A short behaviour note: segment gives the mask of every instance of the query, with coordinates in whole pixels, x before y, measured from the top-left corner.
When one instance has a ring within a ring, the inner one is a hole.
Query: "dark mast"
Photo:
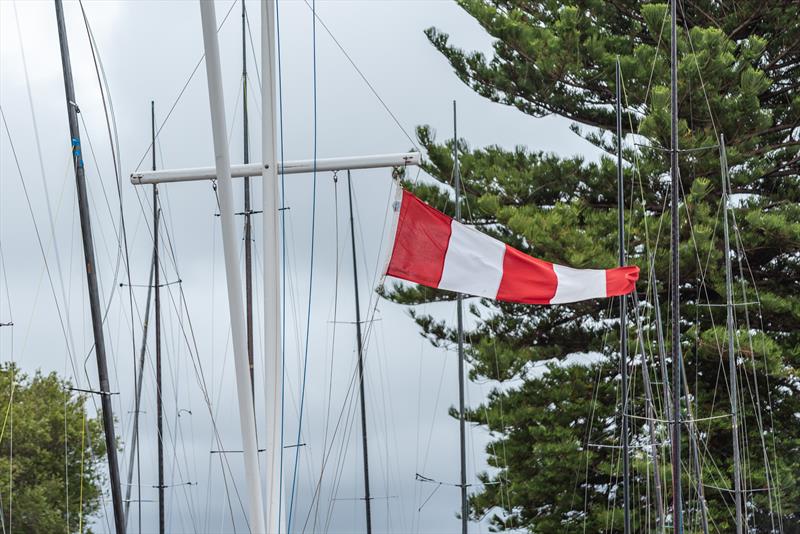
[[[245,266],[246,324],[247,349],[253,399],[255,395],[254,386],[254,350],[253,317],[253,288],[252,265],[252,242],[250,177],[244,177],[243,187],[244,205],[244,244]],[[242,0],[242,89],[243,111],[243,164],[249,163],[249,134],[247,68],[246,43],[246,9],[244,0]]]
[[[153,247],[154,267],[155,319],[156,379],[157,421],[158,480],[159,533],[165,534],[165,495],[163,437],[163,413],[162,380],[161,330],[160,289],[159,238],[159,223],[160,213],[158,191],[158,186],[153,184]],[[156,170],[155,131],[154,102],[151,102],[152,170]]]
[[[95,352],[97,363],[100,395],[109,472],[109,478],[113,508],[115,529],[117,534],[124,534],[125,529],[121,490],[121,483],[117,455],[117,447],[112,406],[103,327],[103,314],[100,304],[94,248],[84,164],[82,155],[73,78],[64,18],[62,0],[55,0],[55,7],[70,133],[76,182],[77,196],[90,308],[91,312]]]
[[[351,243],[353,267],[355,305],[358,360],[358,373],[360,393],[360,404],[362,439],[365,496],[366,534],[372,534],[371,511],[371,497],[370,493],[367,430],[365,388],[364,377],[363,348],[357,267],[352,194],[350,170],[347,174]]]
[[[463,307],[462,296],[459,292],[457,296],[457,309],[458,363],[459,407],[460,449],[460,474],[461,516],[462,534],[468,534],[468,508],[466,474],[466,462],[465,395],[464,372],[464,343],[463,320]],[[461,222],[461,183],[458,153],[457,116],[456,101],[453,101],[453,120],[454,132],[453,149],[454,171],[455,205],[455,218],[456,222]]]
[[[670,66],[671,70],[670,83],[671,118],[670,173],[671,181],[671,272],[670,301],[672,318],[671,333],[673,376],[673,396],[671,440],[672,444],[671,459],[673,499],[673,534],[683,534],[683,526],[681,472],[681,415],[680,402],[682,387],[682,358],[680,342],[680,311],[679,218],[679,198],[680,180],[678,162],[678,110],[677,87],[677,39],[676,8],[677,0],[670,0],[670,24],[671,30],[670,49],[671,57]]]
[[[620,367],[622,384],[621,389],[622,400],[621,405],[622,439],[624,534],[631,534],[630,493],[629,425],[628,414],[628,381],[627,316],[627,297],[623,295],[619,299],[620,329]],[[624,218],[624,191],[622,147],[621,67],[618,58],[616,64],[616,115],[617,171],[618,199],[618,233],[619,263],[620,267],[625,266],[626,261],[625,248]]]

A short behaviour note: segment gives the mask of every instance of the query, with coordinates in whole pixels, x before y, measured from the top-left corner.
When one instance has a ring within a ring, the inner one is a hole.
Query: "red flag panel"
[[[437,288],[441,277],[451,232],[451,218],[426,204],[412,194],[404,190],[399,215],[393,250],[387,273],[392,276]]]

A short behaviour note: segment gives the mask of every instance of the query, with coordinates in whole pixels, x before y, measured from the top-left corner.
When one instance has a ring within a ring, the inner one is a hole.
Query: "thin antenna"
[[[726,300],[730,393],[733,449],[734,459],[734,493],[736,516],[736,534],[742,534],[745,521],[742,500],[742,481],[739,442],[738,415],[738,390],[736,357],[734,343],[735,326],[734,321],[731,258],[731,253],[729,235],[728,208],[728,168],[724,134],[720,134],[720,155],[722,188],[724,243],[726,282]]]
[[[153,243],[154,273],[155,311],[155,334],[156,370],[157,432],[158,468],[158,496],[159,518],[159,534],[165,534],[165,493],[163,440],[163,414],[162,381],[161,330],[160,295],[159,234],[159,220],[160,212],[159,207],[158,186],[154,183],[153,188]],[[155,131],[154,102],[151,102],[152,146],[152,169],[156,170]]]
[[[671,333],[673,368],[672,450],[671,464],[672,472],[673,506],[673,534],[683,534],[683,523],[681,475],[681,419],[680,402],[682,387],[682,358],[680,342],[680,300],[679,207],[679,191],[680,187],[678,161],[678,110],[677,87],[677,37],[676,10],[677,0],[671,0],[670,5],[671,35],[670,45],[671,57],[670,97],[671,101],[671,135],[670,158],[671,193],[671,284],[670,288],[672,321],[672,329]]]
[[[458,347],[459,407],[460,447],[460,478],[461,500],[461,514],[462,534],[467,534],[468,528],[468,508],[466,474],[465,414],[464,356],[463,307],[462,296],[459,292],[457,296],[457,325]],[[457,117],[456,101],[453,100],[453,115],[454,137],[453,148],[454,170],[455,204],[455,218],[456,222],[461,222],[461,200],[460,196],[461,186],[458,152]]]
[[[366,529],[367,534],[372,534],[371,501],[369,479],[368,445],[367,436],[364,374],[362,333],[357,270],[356,249],[351,181],[351,173],[348,169],[347,174],[351,241],[354,284],[358,362],[359,381],[363,455],[365,497]]]
[[[114,422],[103,328],[103,312],[100,305],[97,273],[84,164],[82,155],[74,85],[63,11],[62,0],[55,0],[55,7],[69,124],[75,174],[79,214],[92,323],[103,419],[115,528],[117,534],[125,534],[124,512],[122,500]]]
[[[629,422],[627,414],[628,408],[628,359],[627,336],[627,299],[624,295],[619,298],[620,328],[620,363],[622,386],[621,390],[622,396],[621,408],[622,436],[624,533],[631,534],[630,497],[630,470],[629,447]],[[618,223],[618,233],[619,263],[620,267],[625,266],[624,201],[624,192],[622,158],[622,121],[621,98],[621,76],[619,58],[617,58],[616,65],[616,126],[617,148]]]

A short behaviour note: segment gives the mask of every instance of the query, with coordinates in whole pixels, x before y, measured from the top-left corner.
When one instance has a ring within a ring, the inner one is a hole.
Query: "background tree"
[[[705,418],[729,414],[725,315],[725,280],[721,221],[718,134],[725,133],[735,203],[734,261],[736,302],[760,302],[760,306],[737,307],[737,351],[747,488],[774,490],[748,492],[750,527],[759,532],[797,532],[800,509],[800,252],[800,94],[800,5],[797,1],[685,0],[678,8],[680,155],[682,348],[695,416]],[[616,302],[595,301],[555,306],[526,306],[482,300],[471,305],[475,326],[467,335],[471,377],[516,382],[494,392],[468,416],[492,432],[487,454],[492,471],[478,475],[485,484],[470,496],[473,518],[490,515],[495,529],[523,528],[536,533],[622,530],[620,474],[618,445],[619,368]],[[632,0],[459,0],[459,4],[494,40],[491,57],[453,47],[444,32],[431,28],[426,35],[464,82],[481,95],[534,116],[553,114],[572,120],[575,133],[613,154],[615,61],[621,62],[625,93],[627,252],[645,275],[638,287],[651,380],[660,383],[665,369],[659,365],[648,272],[652,260],[663,321],[668,327],[669,255],[669,138],[669,6]],[[462,213],[477,227],[534,256],[576,267],[614,267],[617,253],[615,160],[607,156],[596,162],[527,150],[495,147],[472,149],[459,140],[464,195]],[[702,422],[700,458],[713,531],[732,532],[732,448],[729,418],[720,417]],[[425,169],[438,182],[405,184],[432,205],[452,213],[452,142],[439,143],[430,129],[422,126],[417,134],[428,155]],[[638,531],[655,530],[652,467],[645,448],[633,448],[634,520]],[[393,301],[412,304],[453,298],[452,294],[399,283],[385,292]],[[688,532],[699,531],[698,500],[685,442],[684,486]],[[424,335],[437,344],[455,343],[453,325],[412,312]],[[644,416],[640,356],[632,371],[632,414]],[[603,355],[587,364],[564,365],[567,355],[591,350]],[[636,418],[632,421],[633,443],[648,443],[646,427]],[[670,483],[668,450],[663,448],[660,469],[666,490]],[[545,374],[532,372],[531,362],[548,362]],[[668,429],[658,425],[659,440],[668,441]],[[629,345],[635,355],[635,328]]]
[[[78,532],[81,521],[85,532],[89,518],[98,511],[102,494],[102,460],[105,453],[101,422],[87,416],[86,397],[72,393],[69,383],[58,378],[55,373],[44,375],[38,372],[29,378],[12,363],[0,365],[0,400],[2,423],[0,435],[0,499],[4,531],[31,534],[48,534],[58,532]]]

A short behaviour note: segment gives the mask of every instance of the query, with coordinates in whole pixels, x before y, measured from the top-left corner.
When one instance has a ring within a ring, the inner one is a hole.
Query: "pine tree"
[[[712,531],[733,532],[731,432],[725,321],[725,277],[721,219],[718,134],[725,134],[733,195],[736,338],[745,469],[750,532],[793,532],[800,528],[800,144],[800,2],[685,0],[678,8],[680,148],[682,348],[693,412],[700,419],[700,457]],[[663,324],[668,328],[669,254],[669,5],[626,0],[459,0],[459,4],[494,40],[492,56],[456,49],[440,29],[428,29],[427,38],[449,61],[457,76],[482,96],[536,117],[553,114],[572,120],[572,130],[608,153],[598,163],[519,148],[510,151],[494,146],[473,149],[459,139],[466,221],[533,256],[576,267],[613,267],[617,260],[614,71],[618,57],[623,75],[628,256],[644,273],[638,288],[649,371],[659,399],[657,414],[665,417],[649,272],[652,261]],[[470,303],[475,326],[467,334],[470,377],[508,383],[469,411],[469,420],[485,426],[493,436],[486,452],[491,471],[483,473],[470,499],[473,520],[489,515],[496,530],[520,528],[535,532],[603,532],[622,529],[619,443],[619,345],[616,301],[593,301],[548,307],[509,304],[485,300]],[[417,134],[428,155],[425,169],[437,182],[406,181],[405,185],[431,204],[452,214],[452,141],[438,142],[431,128],[420,127]],[[651,461],[646,447],[633,447],[633,517],[639,533],[656,530]],[[636,363],[632,368],[632,441],[636,446],[649,443],[645,417],[641,359],[632,311],[629,347]],[[687,532],[700,532],[696,479],[691,469],[689,441],[683,441]],[[385,289],[386,297],[407,305],[453,298],[453,294],[402,284]],[[455,343],[454,325],[411,311],[423,334],[436,344]],[[670,484],[669,449],[663,447],[660,470],[666,491]],[[589,352],[603,355],[576,363],[568,355]],[[668,441],[668,428],[658,424],[659,440]],[[666,330],[666,362],[671,370],[669,334]]]

